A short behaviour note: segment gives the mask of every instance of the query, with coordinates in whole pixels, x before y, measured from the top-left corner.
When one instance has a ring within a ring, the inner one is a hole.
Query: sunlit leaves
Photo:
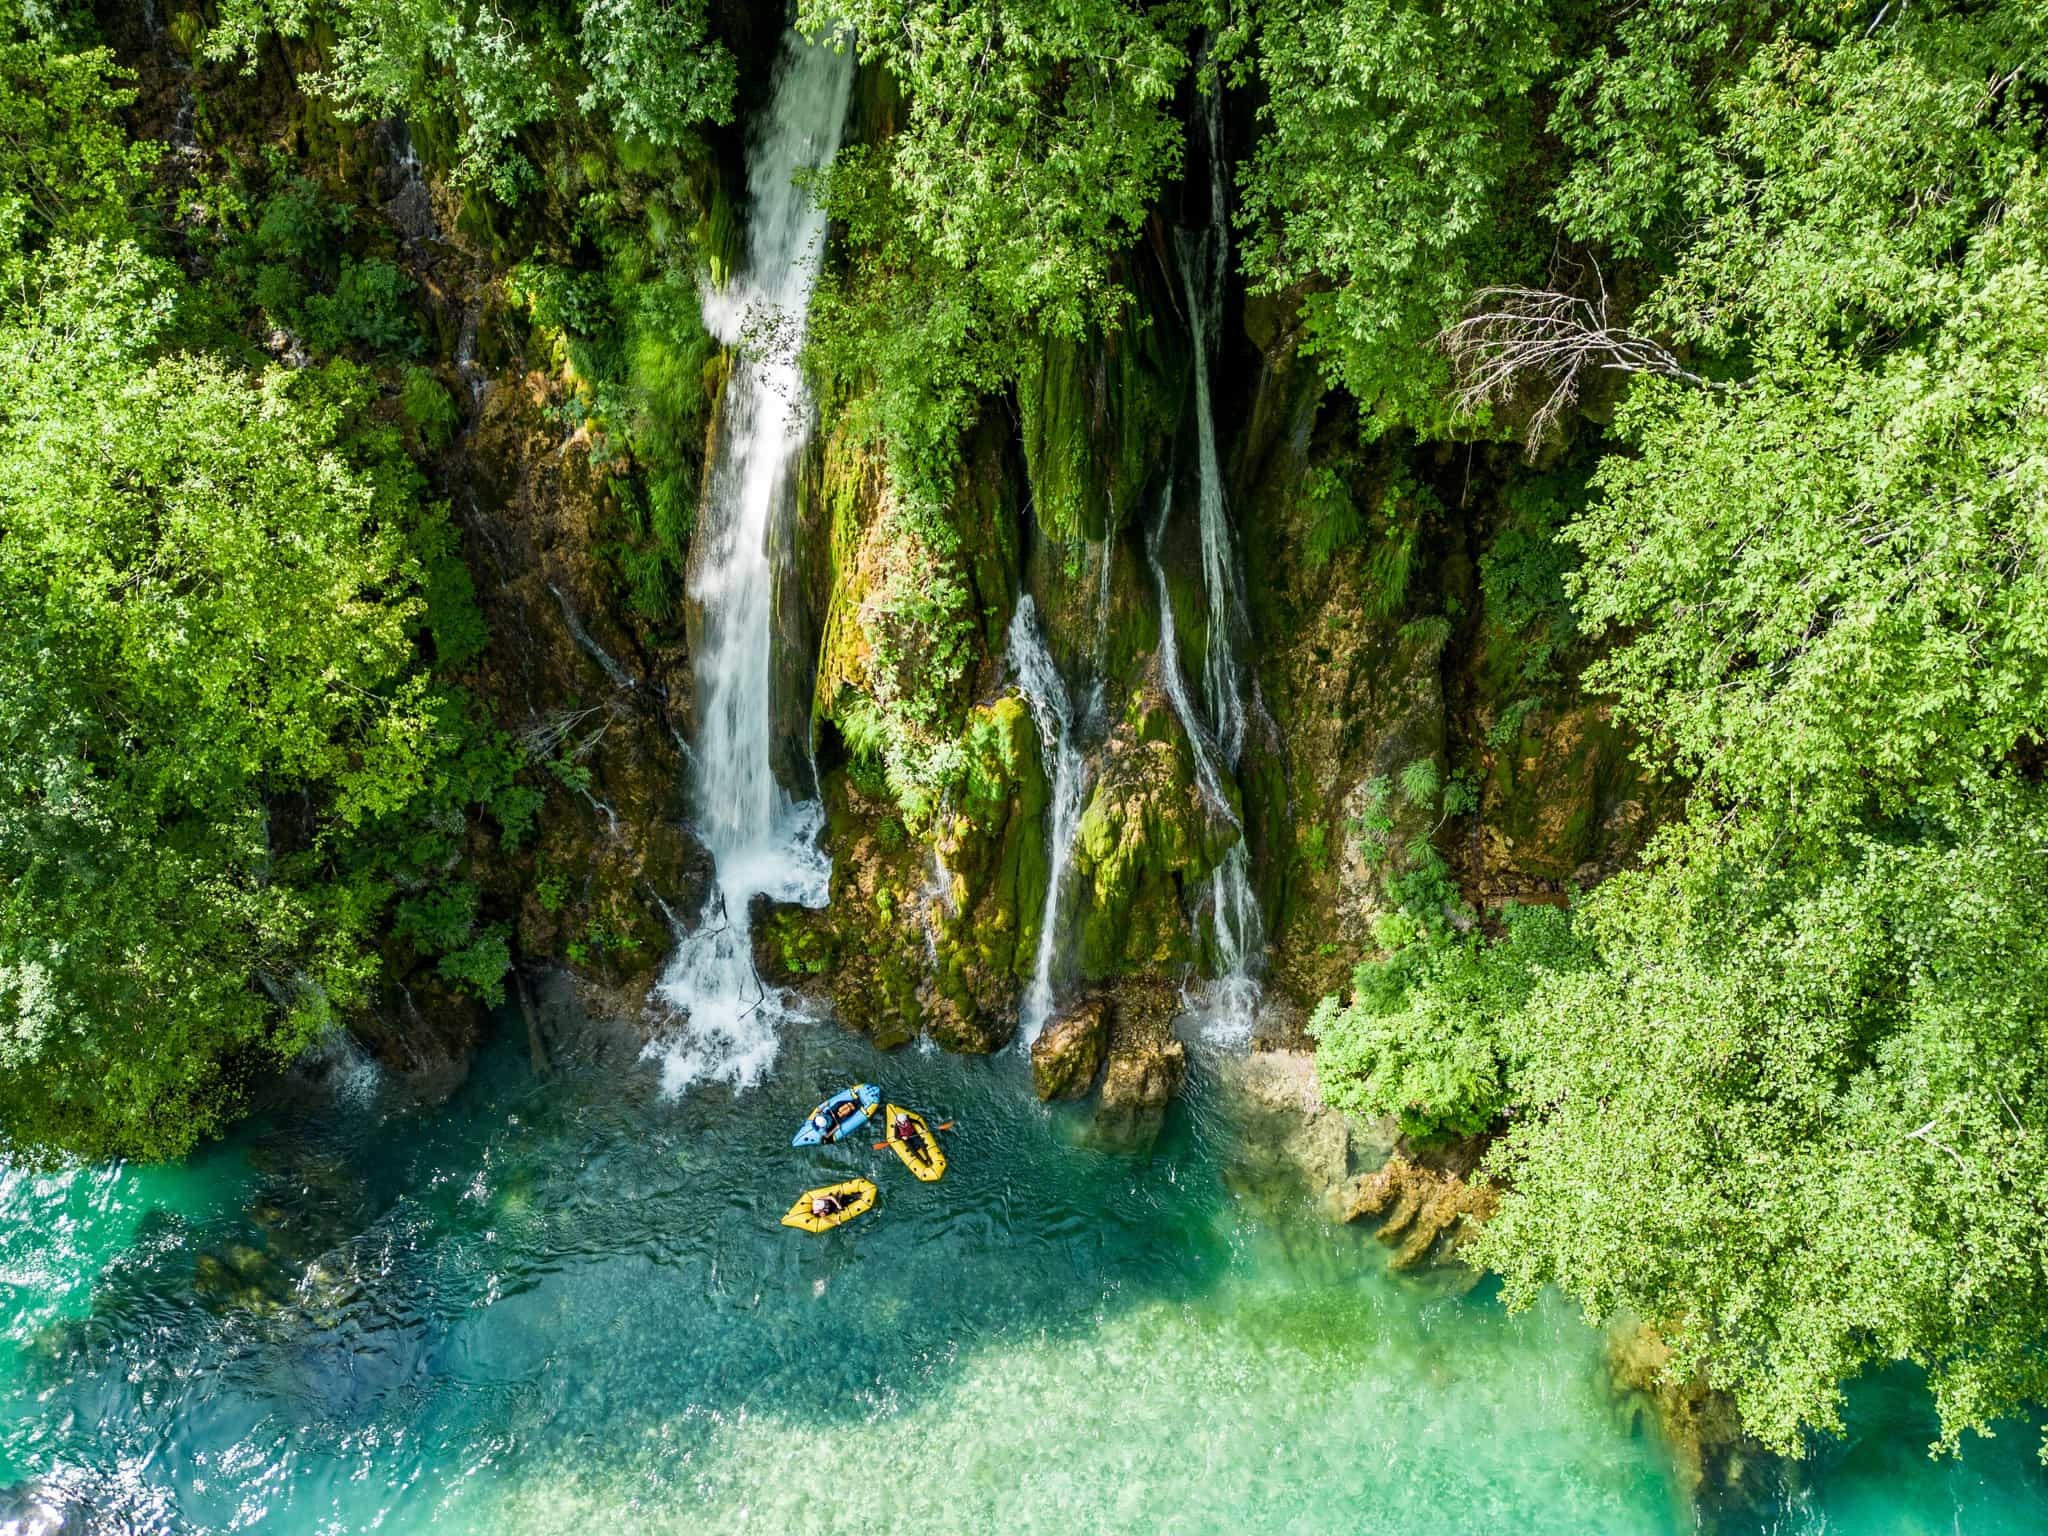
[[[406,533],[415,494],[409,476],[352,447],[365,384],[350,368],[250,377],[211,358],[148,352],[167,274],[128,247],[60,247],[23,274],[27,298],[0,313],[0,881],[0,1130],[94,1152],[180,1151],[236,1104],[238,1068],[289,1054],[359,996],[376,967],[367,925],[381,899],[376,883],[323,875],[340,838],[406,805],[422,793],[439,747],[432,707],[414,663],[421,577]]]

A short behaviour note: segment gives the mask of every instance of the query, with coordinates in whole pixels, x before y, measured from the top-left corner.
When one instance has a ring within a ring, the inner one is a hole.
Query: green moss
[[[1231,839],[1229,828],[1202,812],[1185,745],[1181,740],[1137,741],[1120,733],[1105,753],[1103,767],[1076,829],[1075,868],[1088,885],[1078,908],[1077,952],[1082,975],[1098,979],[1184,964],[1194,958],[1194,939],[1185,914],[1184,891],[1212,869]]]
[[[1038,528],[1048,540],[1071,548],[1112,537],[1132,522],[1176,415],[1185,373],[1178,360],[1161,357],[1163,336],[1135,297],[1109,335],[1047,335],[1036,339],[1037,355],[1021,363],[1017,388],[1023,448]]]
[[[786,911],[774,911],[769,915],[765,936],[779,958],[784,972],[791,975],[819,975],[829,971],[835,957],[834,946],[821,925],[798,914]]]

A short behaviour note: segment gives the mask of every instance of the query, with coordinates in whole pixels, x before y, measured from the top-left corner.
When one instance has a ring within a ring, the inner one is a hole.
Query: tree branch
[[[1440,332],[1435,342],[1449,359],[1457,386],[1457,404],[1466,414],[1511,399],[1533,379],[1548,387],[1523,436],[1530,453],[1569,406],[1578,402],[1581,379],[1589,371],[1653,374],[1708,388],[1729,387],[1688,370],[1662,342],[1612,324],[1604,281],[1596,300],[1556,291],[1513,286],[1489,287],[1475,292],[1464,318]]]

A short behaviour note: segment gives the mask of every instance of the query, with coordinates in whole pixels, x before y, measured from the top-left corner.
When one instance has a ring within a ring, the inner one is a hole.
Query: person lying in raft
[[[811,1118],[810,1123],[820,1134],[823,1141],[831,1142],[839,1138],[845,1122],[855,1111],[857,1106],[852,1101],[844,1101],[834,1105],[828,1110],[822,1106]]]
[[[844,1198],[836,1194],[824,1193],[813,1197],[810,1207],[811,1213],[814,1217],[821,1218],[837,1214],[845,1207],[846,1202]]]
[[[892,1136],[912,1155],[927,1163],[930,1159],[925,1141],[914,1123],[906,1116],[897,1116],[892,1128]]]

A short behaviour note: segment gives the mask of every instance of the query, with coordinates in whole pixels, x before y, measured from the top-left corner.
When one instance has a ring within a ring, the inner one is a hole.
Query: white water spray
[[[727,291],[706,298],[705,323],[727,345],[768,336],[771,346],[741,353],[725,392],[689,593],[702,610],[702,638],[695,660],[698,725],[693,774],[699,830],[717,865],[717,880],[696,930],[683,937],[656,991],[683,1018],[679,1032],[648,1047],[662,1061],[664,1087],[674,1093],[704,1078],[752,1085],[773,1061],[788,1003],[763,985],[753,967],[748,906],[755,894],[822,907],[829,893],[830,864],[818,846],[822,807],[793,800],[773,774],[772,619],[774,578],[769,548],[811,425],[797,358],[820,262],[825,216],[794,182],[798,169],[826,164],[837,153],[851,85],[852,55],[790,35],[778,64],[770,105],[748,150],[747,172],[751,206],[745,262]]]
[[[1024,995],[1020,1016],[1020,1040],[1026,1050],[1036,1040],[1056,1005],[1054,970],[1059,951],[1061,905],[1089,780],[1086,762],[1075,739],[1078,721],[1067,691],[1037,623],[1034,599],[1028,593],[1020,598],[1009,630],[1007,660],[1039,732],[1043,754],[1052,769],[1050,867],[1045,903],[1041,913],[1034,975]]]

